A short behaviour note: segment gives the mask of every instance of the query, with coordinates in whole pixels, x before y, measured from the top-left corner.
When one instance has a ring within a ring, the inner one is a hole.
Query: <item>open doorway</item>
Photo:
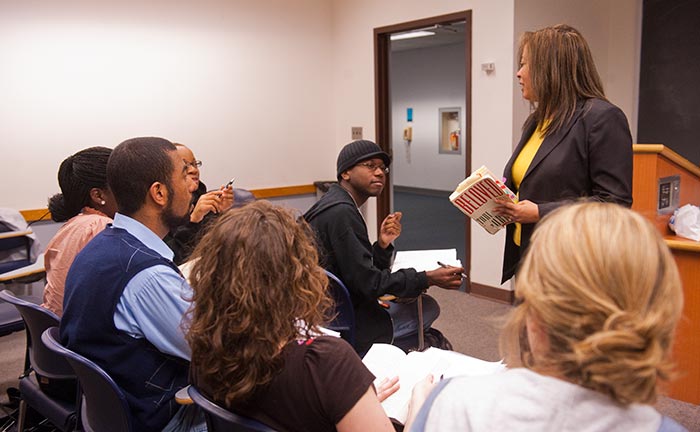
[[[471,11],[464,11],[375,29],[375,71],[377,143],[393,157],[389,185],[379,198],[377,205],[378,226],[390,211],[404,211],[404,231],[396,243],[398,249],[438,249],[455,247],[468,275],[470,270],[470,224],[464,215],[452,207],[448,199],[449,194],[460,181],[471,172]],[[414,37],[425,33],[427,37]]]

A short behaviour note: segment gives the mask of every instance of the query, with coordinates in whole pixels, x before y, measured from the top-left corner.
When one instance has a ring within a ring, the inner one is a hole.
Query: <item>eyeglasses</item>
[[[378,168],[379,169],[384,173],[389,175],[390,169],[386,165],[382,164],[377,165],[371,162],[363,162],[356,164],[368,168],[371,172],[375,172]]]
[[[202,161],[200,160],[196,160],[192,162],[188,162],[183,159],[183,161],[187,167],[191,167],[195,169],[201,167],[202,165]]]

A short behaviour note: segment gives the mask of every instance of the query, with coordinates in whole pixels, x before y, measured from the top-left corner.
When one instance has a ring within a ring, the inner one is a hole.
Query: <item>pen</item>
[[[233,178],[225,185],[224,189],[228,188],[228,187],[232,186],[235,181],[235,178]]]
[[[440,267],[445,268],[454,267],[443,263],[439,261],[437,261],[437,263]],[[465,279],[468,279],[468,276],[464,273],[460,273],[460,276]]]

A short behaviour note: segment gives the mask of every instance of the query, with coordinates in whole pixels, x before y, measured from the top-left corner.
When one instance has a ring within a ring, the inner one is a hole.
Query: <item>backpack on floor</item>
[[[432,327],[424,331],[424,339],[425,347],[433,347],[445,350],[453,351],[453,347],[450,341],[438,330]]]

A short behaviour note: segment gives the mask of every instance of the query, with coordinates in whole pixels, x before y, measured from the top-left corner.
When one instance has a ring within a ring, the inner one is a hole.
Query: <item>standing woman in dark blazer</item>
[[[548,213],[566,203],[584,197],[599,201],[615,202],[630,208],[632,201],[632,140],[627,120],[623,112],[607,100],[587,42],[577,30],[567,25],[557,25],[522,35],[519,48],[520,68],[517,74],[524,98],[530,101],[532,112],[524,124],[522,138],[503,171],[507,186],[518,194],[518,204],[506,203],[499,207],[500,213],[511,217],[514,223],[507,226],[502,282],[506,281],[514,275],[521,257],[525,251],[537,222]]]

